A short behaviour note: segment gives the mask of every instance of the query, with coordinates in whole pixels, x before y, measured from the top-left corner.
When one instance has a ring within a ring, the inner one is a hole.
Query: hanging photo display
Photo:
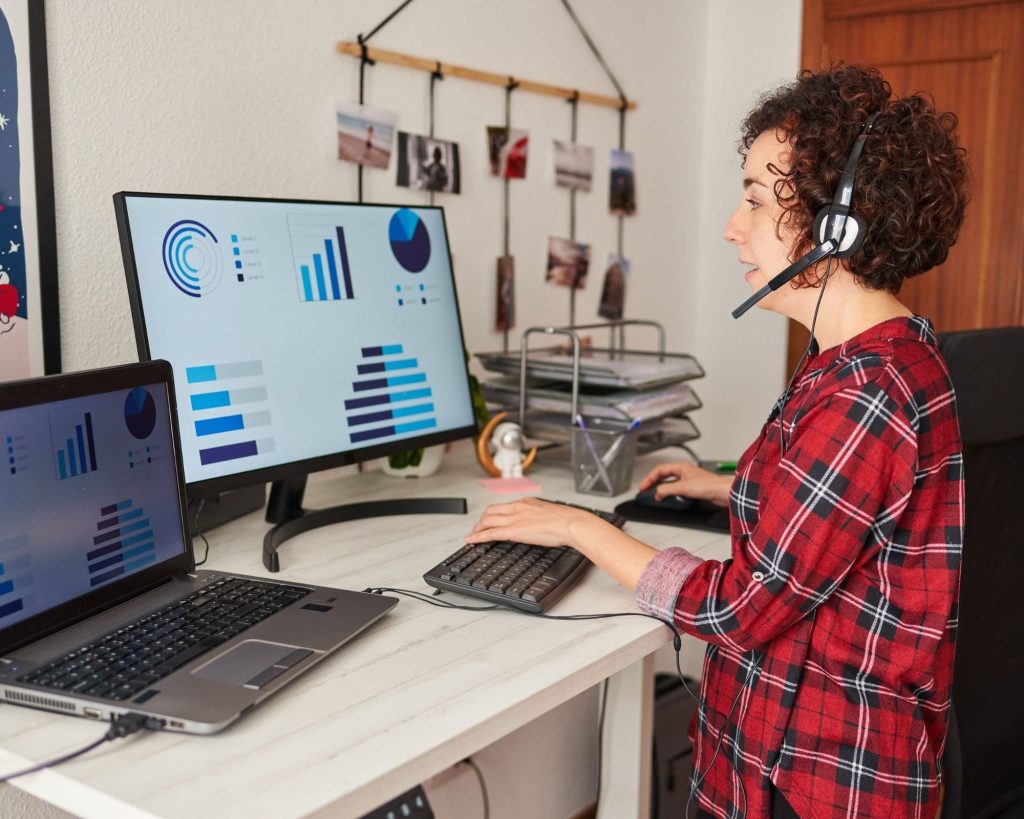
[[[491,176],[521,179],[526,177],[526,173],[529,136],[527,131],[519,129],[510,129],[503,126],[488,126],[487,133]]]
[[[594,152],[592,147],[572,143],[554,139],[555,175],[556,186],[585,191],[590,191],[592,186],[594,158]]]
[[[336,110],[338,141],[338,159],[345,161],[381,169],[387,168],[393,147],[397,114],[392,111],[378,109],[352,102],[338,101]]]
[[[515,324],[514,280],[514,256],[506,255],[497,258],[496,307],[495,329],[499,331],[505,331],[513,328]]]
[[[610,153],[610,198],[609,203],[611,214],[619,216],[633,215],[636,210],[636,198],[634,164],[634,155],[630,152],[616,149],[612,149]]]
[[[456,143],[398,131],[398,135],[396,184],[399,186],[435,192],[460,193],[460,172],[459,147]]]
[[[549,237],[547,270],[546,275],[546,281],[562,286],[577,289],[581,289],[585,287],[589,265],[590,253],[590,246],[569,239],[554,237]]]
[[[608,261],[603,284],[598,312],[599,316],[609,319],[615,320],[623,318],[626,283],[630,268],[630,261],[611,252],[608,257]]]

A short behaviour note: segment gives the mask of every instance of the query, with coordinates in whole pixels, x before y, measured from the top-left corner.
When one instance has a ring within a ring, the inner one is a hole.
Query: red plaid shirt
[[[674,619],[680,629],[708,641],[696,726],[695,793],[701,807],[721,817],[770,816],[770,782],[776,786],[801,817],[934,817],[952,681],[963,521],[962,455],[953,391],[929,321],[916,317],[888,320],[838,346],[807,359],[784,410],[787,450],[780,455],[778,403],[758,439],[741,458],[731,490],[732,559],[703,561],[678,548],[666,549],[650,563],[636,587],[638,604],[646,611]]]

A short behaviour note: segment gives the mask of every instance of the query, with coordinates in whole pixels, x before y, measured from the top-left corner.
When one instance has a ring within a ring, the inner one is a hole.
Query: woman
[[[861,246],[848,259],[826,259],[764,298],[759,305],[803,323],[816,339],[757,439],[742,457],[734,478],[722,478],[685,463],[659,465],[639,486],[709,500],[730,508],[732,552],[730,561],[702,560],[677,547],[659,552],[585,512],[530,499],[488,508],[466,541],[509,540],[575,547],[636,594],[638,607],[708,641],[695,734],[694,799],[702,816],[934,817],[940,803],[940,769],[950,701],[963,514],[961,446],[951,385],[929,321],[911,313],[896,297],[904,280],[944,261],[963,221],[967,171],[955,134],[956,120],[919,95],[897,99],[877,71],[839,65],[821,73],[810,73],[764,98],[743,124],[743,195],[723,234],[748,268],[744,278],[755,292],[811,247],[814,215],[831,203],[851,147],[871,115],[876,114],[857,166],[851,210],[865,222]]]

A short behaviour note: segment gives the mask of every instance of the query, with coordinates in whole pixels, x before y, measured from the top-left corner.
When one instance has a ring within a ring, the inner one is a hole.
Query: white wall
[[[393,0],[260,0],[177,0],[165,4],[120,0],[52,0],[47,4],[64,368],[75,369],[135,360],[135,349],[110,197],[124,189],[354,200],[355,168],[335,159],[333,102],[358,96],[358,61],[335,52],[335,42],[367,31],[397,5]],[[625,225],[625,251],[633,266],[627,303],[628,315],[664,322],[672,349],[696,353],[710,375],[698,388],[708,408],[695,417],[705,436],[700,452],[731,455],[754,434],[782,382],[783,322],[756,314],[735,325],[727,311],[747,293],[733,254],[717,239],[739,184],[734,130],[755,89],[795,72],[801,0],[762,3],[755,0],[648,0],[642,3],[592,0],[575,6],[638,109],[627,121],[627,147],[636,152],[639,213]],[[613,90],[560,5],[552,1],[423,0],[410,6],[373,40],[376,46],[611,95]],[[494,265],[501,248],[501,183],[487,174],[483,126],[503,121],[503,89],[448,78],[437,87],[436,133],[461,144],[464,193],[437,197],[448,217],[468,347],[474,351],[500,348],[501,335],[493,331]],[[517,259],[519,325],[558,323],[568,320],[568,291],[543,282],[547,236],[568,234],[568,193],[553,184],[551,140],[569,136],[569,106],[561,100],[518,92],[513,99],[513,122],[532,131],[529,178],[512,183],[512,250]],[[617,112],[581,105],[578,140],[596,147],[596,189],[578,197],[577,236],[593,246],[590,286],[578,295],[577,320],[595,318],[604,261],[615,242],[615,221],[607,212],[607,150],[617,142]],[[398,111],[401,129],[427,131],[427,74],[383,64],[368,70],[367,101]],[[365,172],[365,193],[369,201],[424,202],[427,195],[395,187],[393,169]],[[639,331],[628,340],[642,347],[651,337]]]
[[[358,61],[335,53],[336,40],[354,40],[398,5],[397,0],[170,0],[48,0],[46,6],[57,217],[63,364],[69,370],[136,360],[111,198],[118,189],[354,200],[355,168],[335,159],[334,102],[358,96]],[[705,436],[696,449],[704,455],[734,456],[754,436],[782,384],[785,327],[780,318],[755,312],[735,323],[728,312],[748,294],[734,251],[720,240],[721,228],[739,197],[739,166],[735,146],[738,122],[758,91],[796,73],[801,0],[578,0],[574,6],[638,108],[628,119],[627,147],[636,153],[639,214],[625,225],[625,254],[633,261],[626,312],[665,323],[671,349],[695,353],[709,374],[697,387],[706,405],[695,417]],[[372,41],[379,47],[611,95],[610,85],[557,0],[422,0],[410,6]],[[472,352],[500,348],[501,336],[492,331],[495,258],[501,251],[501,183],[488,176],[483,127],[503,121],[504,95],[501,89],[448,78],[437,87],[436,135],[461,143],[463,195],[437,197],[446,208],[467,342]],[[512,251],[516,255],[519,325],[564,323],[568,317],[568,291],[543,283],[547,236],[568,234],[568,194],[553,186],[551,139],[569,137],[569,106],[560,100],[519,93],[513,99],[513,124],[531,130],[529,178],[512,186]],[[577,237],[592,244],[591,284],[578,297],[578,320],[595,317],[604,262],[615,241],[615,220],[607,214],[607,149],[617,143],[617,113],[581,105],[578,141],[596,147],[595,191],[579,195]],[[368,70],[367,101],[397,110],[402,130],[427,131],[427,75],[382,64]],[[423,202],[427,196],[394,187],[392,170],[365,173],[368,201]],[[14,809],[0,787],[0,815]]]

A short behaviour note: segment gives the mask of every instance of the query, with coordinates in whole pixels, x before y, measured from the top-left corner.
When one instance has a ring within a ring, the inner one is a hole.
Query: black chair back
[[[956,393],[959,420],[964,446],[965,494],[965,529],[953,695],[954,715],[946,761],[946,803],[942,815],[970,817],[1021,816],[1024,812],[1024,326],[947,333],[939,336],[939,347],[948,365]]]

